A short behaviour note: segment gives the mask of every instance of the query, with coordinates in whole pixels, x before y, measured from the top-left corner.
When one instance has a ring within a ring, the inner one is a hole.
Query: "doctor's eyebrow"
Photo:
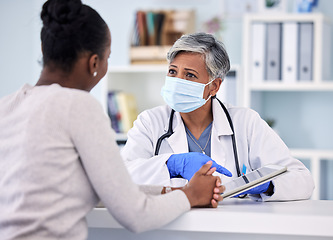
[[[198,74],[199,76],[199,74],[196,70],[189,68],[183,68],[188,71],[192,71]]]
[[[179,68],[175,65],[170,64],[169,67]]]

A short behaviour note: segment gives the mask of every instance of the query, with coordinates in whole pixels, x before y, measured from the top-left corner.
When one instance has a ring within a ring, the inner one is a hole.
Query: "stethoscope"
[[[237,150],[236,142],[235,138],[235,134],[233,124],[229,113],[224,105],[218,98],[214,97],[219,102],[227,117],[230,127],[232,131],[233,132],[231,136],[235,163],[236,168],[238,177],[242,176],[241,175],[241,173],[239,165]],[[175,110],[172,109],[170,116],[169,121],[168,131],[160,137],[157,141],[156,147],[155,150],[155,155],[158,155],[162,141],[166,138],[170,137],[173,133],[173,129],[172,124],[175,111]]]

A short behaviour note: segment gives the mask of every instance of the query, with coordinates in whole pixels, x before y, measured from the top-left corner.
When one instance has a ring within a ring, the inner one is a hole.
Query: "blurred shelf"
[[[292,84],[280,82],[271,82],[256,84],[250,84],[249,87],[252,91],[333,91],[333,81],[324,81],[326,82],[316,83],[311,82],[301,83],[296,83]]]
[[[166,72],[168,68],[168,65],[164,64],[158,65],[151,65],[143,64],[141,65],[137,64],[139,65],[134,65],[118,66],[114,66],[109,68],[108,72],[111,73],[137,73],[135,72],[143,73],[162,72]]]
[[[290,149],[291,153],[294,157],[300,158],[304,158],[317,159],[333,160],[333,150],[329,150],[311,149]]]

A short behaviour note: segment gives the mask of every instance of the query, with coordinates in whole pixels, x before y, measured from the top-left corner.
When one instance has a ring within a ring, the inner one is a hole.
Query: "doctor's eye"
[[[169,69],[168,71],[168,75],[175,75],[177,72],[173,69]]]
[[[192,78],[197,78],[196,75],[193,74],[189,72],[186,74],[186,77],[191,79]]]

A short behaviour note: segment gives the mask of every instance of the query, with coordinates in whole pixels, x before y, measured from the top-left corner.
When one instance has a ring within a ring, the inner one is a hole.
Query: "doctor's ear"
[[[216,78],[210,85],[209,92],[210,90],[210,95],[214,96],[215,95],[216,95],[222,83],[222,79],[220,78]]]

